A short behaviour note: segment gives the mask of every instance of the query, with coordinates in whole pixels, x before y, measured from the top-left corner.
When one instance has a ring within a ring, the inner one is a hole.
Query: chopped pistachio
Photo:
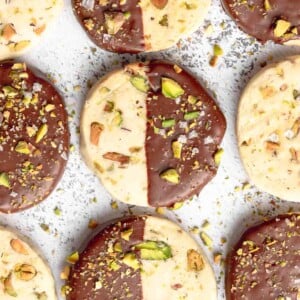
[[[133,228],[130,228],[121,232],[121,238],[127,241],[129,241],[130,237],[131,236],[133,232]]]
[[[191,111],[193,112],[188,112],[184,114],[184,119],[188,121],[188,120],[192,120],[198,118],[199,116],[199,111]]]
[[[27,142],[23,141],[19,141],[15,148],[15,151],[22,154],[27,154],[28,156],[31,152],[29,148],[29,146]]]
[[[115,111],[115,115],[112,121],[112,125],[115,126],[121,126],[121,125],[123,121],[122,115],[121,111]]]
[[[180,159],[181,157],[182,148],[182,144],[181,143],[177,141],[173,141],[172,144],[172,149],[174,158]]]
[[[162,123],[162,127],[164,128],[168,128],[174,126],[176,124],[175,119],[165,119],[167,120],[163,120]]]
[[[140,268],[140,264],[135,254],[130,252],[128,254],[127,252],[122,260],[123,263],[132,268],[135,270],[139,269]]]
[[[268,11],[272,9],[271,5],[269,1],[270,0],[265,0],[264,3],[264,7],[266,11]]]
[[[135,245],[134,248],[140,250],[140,253],[141,259],[148,260],[165,260],[171,257],[172,257],[172,253],[171,248],[169,245],[164,242],[160,241],[145,241]]]
[[[79,254],[76,250],[76,252],[74,252],[67,257],[66,261],[71,264],[75,264],[79,259]]]
[[[216,165],[219,166],[221,162],[222,157],[224,153],[224,151],[222,148],[218,150],[217,151],[214,155],[214,160]]]
[[[10,86],[4,86],[2,89],[3,92],[5,96],[8,96],[6,97],[12,98],[18,95],[18,91],[14,88]]]
[[[48,131],[48,125],[46,124],[42,124],[38,130],[36,136],[36,143],[38,143],[44,138]]]
[[[170,209],[168,210],[177,210],[181,208],[182,206],[183,208],[184,202],[177,202],[168,208]]]
[[[47,104],[45,107],[45,111],[47,112],[51,112],[51,111],[55,110],[55,105],[51,104]]]
[[[55,207],[54,210],[53,210],[55,215],[60,216],[61,214],[61,210],[57,207]]]
[[[63,270],[60,275],[60,278],[63,280],[67,280],[69,278],[70,272],[70,266],[65,266]]]
[[[168,19],[168,15],[166,13],[165,16],[164,14],[159,22],[160,25],[166,27],[170,26],[169,25]]]
[[[279,19],[280,20],[277,20],[275,25],[274,32],[275,37],[282,37],[289,29],[291,25],[291,23],[287,21]]]
[[[131,84],[138,90],[142,92],[147,93],[149,89],[149,85],[146,79],[146,78],[143,77],[139,75],[135,76],[131,76],[130,81]]]
[[[200,236],[205,246],[210,247],[208,248],[212,247],[213,243],[211,238],[210,238],[208,234],[202,231],[200,234]]]
[[[173,99],[175,99],[179,97],[184,94],[184,91],[180,85],[175,81],[169,78],[163,77],[162,80],[162,93],[165,97]]]
[[[126,12],[124,12],[124,16],[127,21],[131,16],[131,13],[128,11]]]
[[[219,56],[223,55],[223,51],[221,47],[219,45],[215,44],[213,47],[213,52],[214,56]]]
[[[122,251],[122,246],[120,242],[116,242],[113,247],[113,249],[116,253],[117,252],[121,253],[123,250]]]
[[[168,169],[161,173],[160,176],[161,178],[169,182],[174,184],[178,184],[180,181],[180,177],[177,171],[177,170],[171,168],[169,169]]]
[[[189,95],[187,100],[188,100],[189,103],[193,105],[196,104],[197,100],[197,97],[190,95]]]
[[[3,186],[7,188],[11,188],[10,187],[9,177],[7,173],[2,172],[1,174],[0,172],[0,186]]]
[[[4,289],[4,293],[5,293],[12,297],[16,297],[18,296],[12,284],[12,273],[10,273],[3,281]]]

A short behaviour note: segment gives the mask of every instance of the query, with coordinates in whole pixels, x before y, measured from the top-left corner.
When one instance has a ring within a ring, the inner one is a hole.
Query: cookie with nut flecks
[[[237,131],[240,154],[244,165],[249,176],[252,182],[260,189],[283,199],[296,202],[300,201],[300,91],[300,87],[298,79],[300,72],[300,56],[294,56],[286,59],[282,61],[268,66],[263,69],[250,80],[241,97],[238,111],[237,124]]]
[[[131,64],[109,74],[96,83],[88,95],[81,115],[81,151],[87,164],[96,174],[113,197],[126,203],[143,206],[171,206],[195,195],[216,175],[222,152],[220,146],[226,127],[226,122],[222,113],[212,98],[194,77],[178,66],[166,61],[151,61],[144,63],[137,63]]]
[[[150,216],[132,216],[110,222],[92,239],[81,253],[76,252],[71,254],[68,260],[73,263],[69,277],[63,289],[68,300],[129,299],[127,300],[152,299],[162,300],[169,299],[202,299],[213,300],[217,299],[216,288],[216,283],[212,269],[201,249],[193,239],[176,224],[168,220]]]
[[[54,87],[47,81],[35,73],[24,63],[9,61],[0,62],[0,211],[6,213],[17,212],[28,208],[40,202],[48,196],[56,186],[62,175],[68,158],[69,146],[69,133],[65,108],[61,97]]]
[[[282,44],[289,43],[300,45],[300,26],[299,19],[300,1],[270,0],[257,0],[251,1],[229,0],[222,0],[223,6],[228,13],[242,30],[248,34],[254,37],[263,43],[269,40]]]
[[[0,263],[0,299],[5,300],[15,299],[18,300],[57,300],[54,280],[51,272],[47,265],[39,255],[28,243],[11,231],[3,227],[0,227],[0,240],[1,238],[0,249],[1,256]]]
[[[0,60],[15,57],[22,54],[26,51],[30,49],[33,45],[37,44],[40,38],[59,14],[62,9],[63,4],[63,0],[42,0],[44,1],[36,0],[27,1],[21,0],[5,0],[1,1],[0,22]]]
[[[238,300],[242,299],[249,300],[255,299],[278,300],[297,300],[300,296],[299,280],[300,260],[300,215],[295,213],[282,215],[266,221],[247,230],[242,236],[228,257],[226,275],[226,299],[231,300]]]
[[[73,0],[73,9],[84,29],[92,40],[100,47],[106,50],[121,53],[133,53],[153,51],[159,51],[170,47],[177,43],[180,39],[189,35],[199,27],[207,13],[211,0],[191,0],[187,1],[169,0],[102,0],[98,1],[92,0]]]

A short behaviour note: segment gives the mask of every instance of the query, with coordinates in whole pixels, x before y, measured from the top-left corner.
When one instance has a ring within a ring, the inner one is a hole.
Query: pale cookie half
[[[213,300],[217,299],[216,283],[213,271],[201,248],[191,237],[176,224],[168,220],[150,216],[133,216],[116,220],[104,228],[89,242],[84,251],[80,253],[77,261],[72,269],[65,289],[68,300],[100,300],[105,299],[110,300],[115,299],[138,300],[165,300],[169,299],[176,300]]]
[[[177,43],[180,39],[189,35],[197,29],[201,24],[208,11],[211,0],[190,0],[186,1],[170,0],[120,0],[114,1],[102,0],[98,1],[92,0],[73,0],[74,11],[83,27],[92,40],[100,47],[107,50],[120,53],[128,52],[133,53],[148,51],[159,51],[170,47]]]
[[[237,121],[237,127],[238,141],[241,157],[245,167],[253,183],[263,190],[269,193],[286,200],[300,202],[300,195],[300,85],[299,81],[300,69],[300,56],[294,56],[275,64],[269,65],[252,78],[242,94],[239,106]]]
[[[112,72],[97,83],[89,93],[81,116],[81,150],[87,164],[97,175],[113,197],[126,203],[143,206],[170,206],[177,202],[183,201],[199,193],[204,186],[215,176],[220,162],[220,151],[219,147],[225,131],[226,123],[224,116],[212,98],[193,76],[178,66],[166,61],[149,61],[151,62],[131,64],[120,70]]]
[[[38,42],[39,39],[51,23],[57,16],[61,10],[63,5],[63,0],[29,0],[31,1],[23,0],[12,0],[6,1],[2,0],[0,8],[0,60],[17,56],[22,54],[26,50]]]
[[[30,245],[8,229],[0,227],[0,279],[0,300],[10,300],[14,299],[19,300],[56,300],[55,283],[51,272],[46,264]]]

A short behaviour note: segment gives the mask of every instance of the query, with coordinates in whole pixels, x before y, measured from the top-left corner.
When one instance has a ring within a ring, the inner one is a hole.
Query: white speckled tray
[[[35,66],[55,79],[57,85],[65,99],[70,118],[71,143],[76,147],[71,153],[66,171],[58,187],[48,199],[38,206],[21,213],[10,215],[0,215],[0,224],[8,225],[32,239],[48,260],[56,278],[58,294],[62,283],[59,278],[61,270],[65,263],[65,257],[72,251],[76,249],[93,233],[87,226],[90,218],[97,220],[100,224],[110,219],[129,213],[155,213],[154,210],[132,207],[119,203],[119,209],[112,209],[110,197],[93,174],[86,167],[79,154],[79,136],[77,132],[80,112],[89,85],[109,71],[125,62],[143,58],[164,58],[182,65],[194,73],[216,96],[217,101],[226,116],[228,129],[223,144],[225,152],[218,174],[204,189],[199,197],[194,198],[177,211],[165,210],[165,216],[180,223],[182,227],[188,230],[195,226],[200,227],[206,219],[212,225],[205,231],[213,240],[212,250],[205,247],[197,234],[193,235],[202,245],[214,267],[218,284],[219,299],[224,299],[224,268],[213,263],[213,253],[221,252],[224,256],[248,224],[252,224],[267,215],[273,215],[291,210],[300,211],[300,204],[283,202],[252,187],[246,190],[240,190],[235,187],[241,187],[248,179],[241,164],[236,143],[235,122],[238,101],[241,90],[250,78],[260,67],[261,63],[288,55],[300,53],[300,49],[270,44],[262,46],[242,33],[223,11],[218,0],[214,0],[205,24],[188,40],[182,41],[180,49],[175,47],[168,51],[144,55],[118,55],[99,50],[86,36],[72,13],[70,0],[66,0],[65,9],[59,20],[42,40],[40,45],[22,58],[27,62]],[[219,60],[217,66],[213,68],[209,66],[209,60],[212,54],[212,46],[217,43],[223,48],[224,54]],[[209,35],[204,35],[204,29],[210,22],[215,30]],[[45,232],[39,225],[48,224],[51,232]],[[53,211],[57,206],[62,212],[58,217]],[[222,244],[223,238],[228,241]],[[77,86],[81,87],[79,92]]]

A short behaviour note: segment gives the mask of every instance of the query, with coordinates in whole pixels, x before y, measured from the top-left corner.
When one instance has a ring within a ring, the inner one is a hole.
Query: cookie
[[[55,284],[50,270],[47,265],[43,260],[29,244],[8,229],[0,227],[0,240],[1,238],[0,249],[1,256],[0,263],[0,296],[1,300],[9,300],[13,299],[20,300],[56,300]]]
[[[282,44],[292,40],[299,40],[300,36],[300,26],[299,19],[300,1],[270,0],[255,0],[251,1],[229,0],[222,0],[225,9],[241,29],[249,35],[254,37],[263,43],[269,40]]]
[[[37,43],[42,35],[48,28],[52,21],[57,17],[61,10],[63,5],[63,0],[32,0],[28,1],[20,0],[11,0],[5,1],[3,0],[1,4],[0,13],[0,60],[6,59],[20,55],[30,48],[32,46]]]
[[[177,225],[167,220],[149,216],[132,216],[114,222],[102,229],[88,244],[83,252],[79,255],[79,259],[71,270],[67,288],[67,300],[109,299],[126,299],[130,300],[149,299],[163,300],[168,299],[202,299],[211,300],[216,299],[216,284],[213,272],[205,256],[195,241]]]
[[[73,0],[73,5],[74,11],[84,29],[96,45],[106,50],[121,53],[133,53],[153,51],[159,51],[170,47],[177,43],[180,39],[189,35],[199,27],[207,13],[211,0],[191,0],[187,1],[169,0],[103,0],[99,1],[89,0]]]
[[[69,148],[69,134],[67,122],[67,115],[60,95],[51,84],[31,71],[24,63],[18,63],[10,61],[0,62],[0,211],[6,213],[15,212],[26,209],[38,203],[48,196],[55,187],[63,173],[67,161]]]
[[[238,111],[237,126],[238,143],[242,160],[252,182],[260,189],[283,199],[291,201],[300,201],[300,90],[300,86],[297,78],[300,73],[300,57],[291,57],[281,62],[267,66],[251,79],[244,91],[241,97]]]
[[[144,63],[137,63],[131,64],[120,70],[112,72],[95,84],[88,96],[81,117],[81,151],[87,164],[97,175],[113,197],[126,203],[144,206],[170,206],[177,202],[185,200],[198,193],[216,174],[219,162],[219,147],[225,131],[226,125],[225,118],[212,98],[195,78],[177,65],[163,61],[152,61]]]
[[[226,299],[231,300],[236,300],[240,299],[249,300],[256,299],[275,300],[288,299],[295,300],[299,299],[300,293],[299,281],[300,263],[300,214],[291,214],[289,215],[282,215],[251,228],[245,232],[229,256],[228,261],[226,280]]]

